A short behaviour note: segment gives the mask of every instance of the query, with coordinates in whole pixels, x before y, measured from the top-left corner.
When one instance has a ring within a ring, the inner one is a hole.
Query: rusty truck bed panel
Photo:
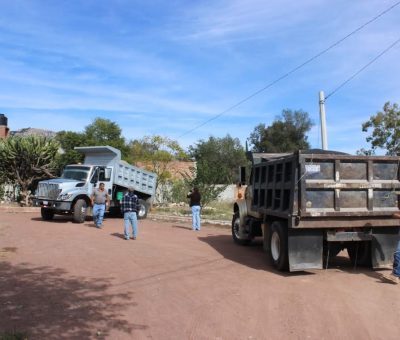
[[[398,201],[397,197],[400,191],[399,170],[400,157],[376,156],[358,156],[330,153],[321,154],[303,153],[297,153],[263,161],[255,165],[253,183],[253,204],[252,209],[271,216],[290,219],[296,216],[298,223],[292,227],[305,228],[327,228],[341,226],[346,220],[346,227],[364,227],[368,225],[369,221],[373,221],[374,226],[400,226],[400,221],[392,218],[393,213],[399,212]]]

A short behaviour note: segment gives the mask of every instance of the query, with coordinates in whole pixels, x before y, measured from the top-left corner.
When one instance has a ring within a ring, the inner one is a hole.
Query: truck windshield
[[[81,181],[86,181],[87,178],[90,171],[90,167],[76,166],[67,166],[63,171],[61,178],[70,179]]]

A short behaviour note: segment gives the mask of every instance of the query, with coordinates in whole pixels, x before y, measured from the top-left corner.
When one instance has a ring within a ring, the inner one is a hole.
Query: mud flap
[[[299,271],[309,269],[323,269],[323,233],[321,230],[304,230],[288,229],[288,245],[289,267],[289,271]]]
[[[373,231],[373,236],[371,244],[372,267],[375,268],[391,267],[393,263],[393,255],[399,242],[400,228],[395,228],[391,227],[389,228],[375,228]]]

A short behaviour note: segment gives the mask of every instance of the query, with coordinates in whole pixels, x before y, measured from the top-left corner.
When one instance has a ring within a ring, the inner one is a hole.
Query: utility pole
[[[327,151],[328,147],[327,139],[326,122],[325,103],[325,99],[324,92],[320,90],[319,95],[319,101],[320,113],[321,131],[322,149]]]

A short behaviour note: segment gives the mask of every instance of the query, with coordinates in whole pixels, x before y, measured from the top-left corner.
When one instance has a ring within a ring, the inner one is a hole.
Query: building
[[[7,117],[3,114],[0,113],[0,138],[7,138],[8,134],[9,134],[8,121]]]

